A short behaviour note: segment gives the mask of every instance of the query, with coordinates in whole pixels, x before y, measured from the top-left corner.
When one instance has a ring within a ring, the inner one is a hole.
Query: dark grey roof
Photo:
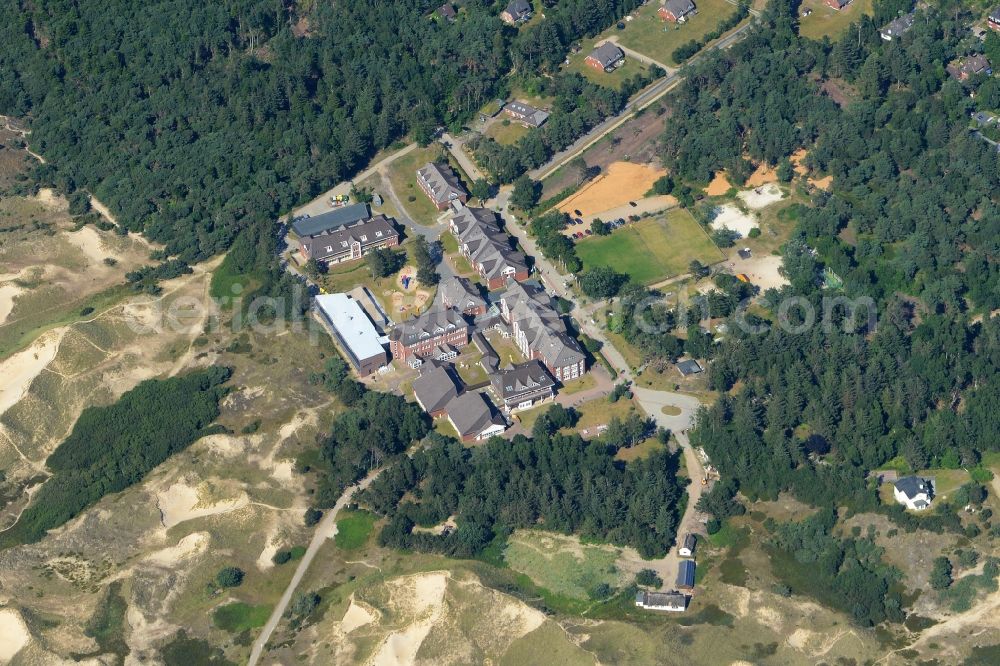
[[[687,600],[685,595],[675,592],[653,592],[645,590],[638,590],[636,596],[636,603],[645,606],[684,608],[686,605]]]
[[[450,20],[455,18],[457,14],[450,2],[444,4],[435,11],[442,17]]]
[[[687,534],[683,541],[683,546],[687,549],[693,552],[695,549],[697,541],[695,534]]]
[[[412,387],[419,404],[429,413],[443,409],[458,393],[458,388],[451,374],[445,366],[434,363],[429,363],[424,365],[427,367],[413,383]]]
[[[909,30],[913,26],[915,19],[915,15],[911,13],[899,17],[888,23],[881,31],[882,37],[896,37],[900,36]]]
[[[434,202],[444,203],[467,196],[467,192],[460,182],[458,177],[448,164],[429,163],[417,170],[417,175],[427,186],[432,191]]]
[[[434,308],[417,317],[398,324],[392,331],[390,335],[391,339],[408,346],[425,339],[448,333],[458,328],[468,328],[468,324],[459,312],[452,308]]]
[[[1000,23],[1000,7],[995,8],[997,9],[992,10],[989,14],[989,19],[996,23]]]
[[[676,584],[682,587],[694,587],[695,579],[695,563],[691,560],[682,560],[679,565],[679,569]]]
[[[506,401],[508,397],[518,396],[523,394],[550,391],[555,382],[540,362],[535,359],[500,371],[491,376],[491,383],[497,396]]]
[[[987,58],[981,54],[975,55],[965,59],[962,64],[962,70],[970,75],[988,71],[990,68],[990,64]]]
[[[504,109],[521,118],[526,122],[536,127],[541,126],[549,116],[547,112],[536,108],[523,102],[517,101],[513,101],[505,105]]]
[[[930,495],[931,491],[930,486],[925,479],[914,476],[908,476],[900,479],[895,482],[895,488],[905,495],[907,498],[912,499],[921,494],[926,494]]]
[[[664,7],[676,17],[680,18],[694,11],[695,7],[691,0],[666,0]]]
[[[618,46],[611,42],[604,42],[589,55],[598,61],[605,68],[612,66],[624,57],[624,53]]]
[[[474,392],[466,392],[450,402],[447,408],[449,418],[462,438],[471,435],[477,435],[492,424],[503,424],[502,420],[494,411],[491,405],[483,394]]]
[[[513,0],[506,6],[506,12],[516,19],[519,19],[532,11],[531,4],[526,0]]]
[[[585,356],[576,340],[572,338],[566,333],[565,324],[560,316],[552,306],[551,298],[542,288],[531,284],[512,282],[501,297],[504,307],[508,309],[512,326],[516,324],[518,329],[523,332],[529,349],[540,354],[549,367],[556,368],[570,366],[584,360]]]
[[[339,208],[312,217],[296,219],[292,224],[292,229],[300,238],[333,230],[371,217],[368,205],[364,203],[358,203]]]
[[[363,253],[368,246],[383,244],[388,240],[399,235],[393,220],[381,214],[373,218],[356,222],[334,229],[316,234],[302,237],[301,242],[304,248],[308,250],[309,256],[317,259],[321,259],[350,252],[350,246],[354,243],[360,244]]]
[[[511,247],[511,238],[499,228],[496,214],[487,209],[463,207],[452,219],[452,225],[463,253],[467,254],[474,267],[482,273],[487,279],[491,279],[514,273],[527,271],[527,262],[525,256]]]
[[[486,307],[486,302],[468,279],[457,276],[450,276],[441,280],[438,286],[438,293],[444,307],[453,307],[463,312],[470,309]]]
[[[687,376],[699,373],[703,370],[700,364],[694,359],[681,360],[676,364],[679,371],[683,376]]]

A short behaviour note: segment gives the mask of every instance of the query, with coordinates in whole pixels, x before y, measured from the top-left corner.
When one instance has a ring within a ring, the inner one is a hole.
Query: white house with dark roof
[[[926,479],[915,476],[909,476],[898,479],[895,483],[893,491],[895,500],[910,510],[922,511],[930,507],[933,497],[933,487],[931,482]]]
[[[530,19],[532,15],[532,8],[529,0],[511,0],[500,15],[501,18],[504,22],[512,25]]]
[[[555,382],[540,362],[536,359],[494,372],[490,377],[492,394],[507,412],[529,408],[540,402],[551,399],[555,394]]]
[[[506,428],[506,423],[501,415],[495,412],[492,406],[482,393],[467,392],[450,401],[447,407],[448,419],[459,435],[463,442],[484,441],[493,436],[502,434]]]

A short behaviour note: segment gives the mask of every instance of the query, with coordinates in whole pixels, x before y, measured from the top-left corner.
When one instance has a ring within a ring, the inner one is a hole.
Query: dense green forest
[[[41,0],[0,5],[0,113],[28,116],[32,127],[31,146],[57,168],[56,182],[68,193],[84,187],[106,202],[122,224],[167,244],[167,253],[189,262],[226,250],[240,231],[254,225],[269,226],[275,217],[357,171],[378,151],[409,133],[426,141],[438,125],[457,125],[503,90],[506,75],[514,64],[524,71],[557,65],[572,40],[597,32],[637,5],[639,0],[609,0],[601,3],[567,0],[548,10],[548,20],[519,32],[498,20],[503,3],[470,1],[455,23],[430,18],[437,0],[314,2],[307,13],[277,0],[225,0],[207,3],[190,0],[156,0],[139,4],[122,0]]]
[[[211,424],[219,414],[218,402],[227,392],[221,384],[230,378],[230,368],[212,367],[171,378],[146,380],[126,393],[114,404],[102,407],[89,407],[83,411],[68,438],[59,445],[45,462],[52,475],[37,492],[14,526],[0,535],[0,547],[37,542],[47,531],[65,523],[108,494],[119,492],[143,479],[153,468],[211,431]]]
[[[573,533],[623,546],[635,546],[644,557],[662,557],[674,542],[683,490],[677,476],[677,455],[661,451],[626,464],[614,460],[618,448],[602,440],[585,440],[575,433],[564,434],[557,431],[571,418],[560,406],[553,406],[537,423],[530,438],[518,434],[509,442],[498,437],[472,450],[454,440],[433,434],[426,445],[385,471],[364,494],[363,500],[375,511],[391,518],[379,537],[384,545],[434,551],[462,557],[474,556],[496,538],[505,538],[514,529],[543,525],[546,530]],[[432,526],[457,515],[457,530],[442,536],[411,531],[414,525]]]
[[[847,326],[845,307],[834,308],[830,326],[814,325],[795,335],[765,321],[764,333],[748,333],[734,320],[723,343],[705,347],[712,387],[725,391],[740,385],[700,415],[691,440],[703,445],[724,476],[736,478],[745,496],[772,498],[787,488],[809,502],[872,506],[876,495],[865,484],[865,472],[901,455],[910,468],[976,466],[983,451],[996,450],[1000,421],[991,404],[1000,393],[1000,319],[988,315],[1000,305],[1000,170],[995,150],[967,130],[973,102],[960,83],[947,77],[942,64],[967,49],[953,15],[934,14],[918,21],[905,38],[885,43],[868,17],[836,43],[810,41],[797,37],[795,2],[775,0],[764,14],[763,26],[727,52],[712,54],[692,66],[671,103],[691,112],[673,115],[670,132],[664,135],[664,161],[676,176],[694,183],[723,168],[739,180],[748,174],[754,161],[777,165],[800,147],[809,148],[808,165],[834,176],[833,192],[814,191],[809,205],[793,207],[796,230],[781,252],[790,286],[763,294],[772,318],[782,298],[801,296],[823,314],[822,296],[868,297],[874,301],[878,322],[874,330],[865,324],[868,313],[862,310],[857,326]],[[857,92],[843,108],[820,90],[827,79]],[[824,289],[820,277],[826,268],[843,278],[843,292]],[[672,336],[658,336],[668,354],[679,346]],[[644,340],[652,350],[658,340]]]

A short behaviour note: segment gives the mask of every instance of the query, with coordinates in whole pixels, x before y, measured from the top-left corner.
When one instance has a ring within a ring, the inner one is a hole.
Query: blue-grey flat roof
[[[677,580],[676,584],[679,586],[694,587],[695,579],[695,563],[691,560],[682,560],[680,563]]]
[[[341,227],[370,217],[368,205],[364,203],[356,203],[339,208],[312,217],[299,219],[292,223],[292,230],[300,237],[311,236]]]

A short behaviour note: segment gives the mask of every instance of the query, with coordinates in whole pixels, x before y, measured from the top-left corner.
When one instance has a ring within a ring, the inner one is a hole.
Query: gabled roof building
[[[668,21],[684,23],[688,16],[697,13],[694,3],[690,0],[661,0],[661,6],[658,11],[658,15],[663,19]]]
[[[549,113],[522,102],[518,101],[514,101],[505,105],[503,111],[512,118],[530,127],[539,127],[549,118]]]
[[[494,411],[492,406],[483,394],[474,392],[467,392],[452,400],[448,405],[447,410],[448,418],[463,442],[483,441],[493,436],[502,434],[506,428],[506,424],[502,417]]]
[[[467,201],[468,193],[462,185],[457,175],[448,164],[431,162],[417,170],[417,177],[418,183],[423,191],[431,200],[439,211],[445,210],[454,202],[459,202],[463,204]]]
[[[530,19],[532,14],[532,8],[529,0],[511,0],[501,14],[501,19],[508,24],[513,24]]]
[[[379,215],[369,219],[355,222],[315,234],[300,237],[300,254],[306,261],[313,259],[331,264],[340,263],[359,259],[376,249],[398,246],[399,242],[399,233],[393,220],[383,215]]]
[[[438,295],[444,308],[453,308],[468,316],[475,317],[485,314],[487,310],[486,302],[474,285],[467,279],[457,276],[450,276],[441,280],[438,285]]]
[[[921,511],[930,507],[933,496],[933,487],[927,480],[916,476],[909,476],[898,479],[894,484],[894,499],[911,510]]]
[[[624,62],[625,58],[624,52],[612,42],[604,42],[588,55],[585,60],[586,64],[601,71],[610,72]]]
[[[398,324],[389,335],[390,349],[394,358],[407,362],[429,357],[433,358],[440,356],[441,347],[463,347],[469,342],[469,325],[459,312],[453,308],[434,308],[413,319]]]
[[[695,584],[695,562],[692,560],[681,560],[679,564],[679,569],[676,583],[676,587],[689,590],[694,588]]]
[[[446,413],[447,404],[458,396],[459,388],[448,369],[442,364],[432,363],[421,366],[425,368],[417,379],[412,384],[416,401],[432,418],[436,418]]]
[[[654,610],[674,612],[685,612],[687,603],[687,597],[679,592],[669,592],[663,593],[644,590],[638,590],[636,594],[635,606],[649,610]]]
[[[880,32],[881,38],[886,41],[891,41],[900,37],[911,29],[915,21],[915,13],[911,13],[898,17],[887,24]]]
[[[550,297],[539,287],[512,282],[501,298],[501,316],[511,327],[511,332],[520,350],[527,358],[541,361],[556,380],[563,382],[582,376],[585,371],[585,355],[576,340],[567,334],[564,322],[552,306]]]
[[[538,403],[552,398],[555,394],[555,382],[540,362],[536,360],[532,360],[499,371],[491,375],[491,391],[506,412],[528,408]]]
[[[450,227],[458,242],[460,251],[468,260],[486,283],[488,289],[493,290],[500,289],[510,281],[526,280],[529,274],[526,257],[511,247],[511,238],[499,228],[497,215],[488,209],[467,207],[458,211],[452,218]]]

